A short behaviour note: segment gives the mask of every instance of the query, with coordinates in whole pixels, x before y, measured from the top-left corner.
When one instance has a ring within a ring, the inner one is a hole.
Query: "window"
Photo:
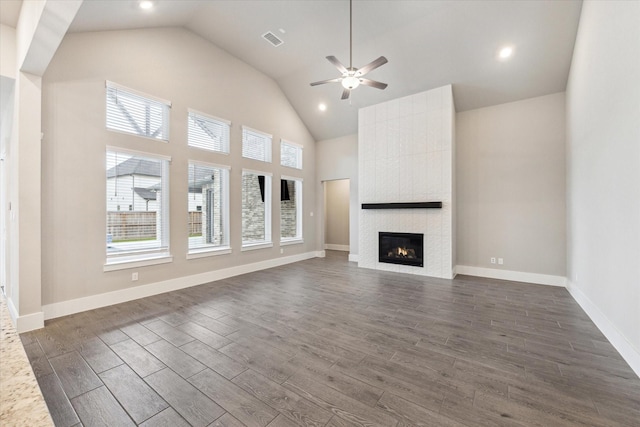
[[[283,176],[281,180],[281,194],[280,201],[281,207],[280,211],[281,237],[281,242],[299,242],[303,239],[302,232],[302,179]]]
[[[169,170],[169,158],[117,149],[108,149],[106,156],[106,197],[107,219],[106,242],[107,264],[141,260],[161,256],[168,256],[169,246],[169,194],[168,190]]]
[[[188,169],[188,248],[190,254],[209,252],[218,249],[229,249],[228,196],[228,185],[229,167],[219,166],[196,162],[190,162]]]
[[[298,169],[302,169],[302,153],[303,147],[300,145],[285,141],[281,139],[281,165],[284,166]]]
[[[189,109],[188,118],[188,145],[197,148],[223,153],[229,153],[230,127],[230,122],[225,120],[205,115]]]
[[[244,170],[242,177],[242,236],[243,248],[258,248],[267,246],[271,246],[271,175],[267,173]]]
[[[271,146],[272,136],[268,134],[257,131],[244,126],[243,127],[242,150],[243,157],[270,163],[272,159],[271,150]]]
[[[147,137],[164,141],[169,141],[169,116],[170,102],[134,91],[107,81],[106,86],[106,128],[112,130]]]

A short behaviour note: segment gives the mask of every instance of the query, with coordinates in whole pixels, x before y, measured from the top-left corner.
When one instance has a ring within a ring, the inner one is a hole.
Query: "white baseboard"
[[[16,330],[19,334],[42,328],[44,327],[44,314],[42,311],[26,315],[19,316],[17,311],[11,299],[7,299],[7,308],[11,317],[11,318]]]
[[[351,262],[359,262],[359,255],[357,254],[349,254],[348,261]]]
[[[505,270],[477,267],[471,266],[457,265],[454,270],[454,274],[459,274],[468,275],[505,280],[522,282],[546,285],[564,287],[566,286],[566,278],[562,276],[547,275],[543,274]]]
[[[343,251],[347,252],[350,250],[350,246],[348,245],[327,244],[324,245],[324,246],[325,251],[326,250],[330,250]]]
[[[326,252],[323,250],[319,251],[315,251],[315,257],[324,258],[326,257]]]
[[[324,256],[324,251],[315,251],[306,253],[268,260],[189,276],[182,277],[120,290],[46,305],[42,307],[44,314],[43,319],[51,319],[76,313],[125,302],[172,291],[199,285],[239,275],[253,272],[314,258]]]
[[[616,349],[629,365],[634,372],[640,377],[640,350],[636,349],[629,341],[606,316],[575,284],[568,280],[567,283],[567,289],[571,295],[610,342]]]

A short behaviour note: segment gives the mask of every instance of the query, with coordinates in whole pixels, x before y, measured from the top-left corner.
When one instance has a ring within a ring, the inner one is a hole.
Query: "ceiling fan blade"
[[[326,59],[330,62],[343,74],[348,72],[347,68],[335,57],[333,56],[327,56]]]
[[[343,91],[341,99],[342,100],[348,99],[350,95],[350,89],[346,89],[346,87]]]
[[[356,75],[357,76],[362,76],[375,69],[387,63],[388,61],[383,55],[375,60],[357,70]]]
[[[360,83],[364,85],[376,88],[383,90],[388,86],[386,83],[382,83],[377,81],[363,78],[360,78]]]
[[[341,76],[340,78],[329,79],[310,83],[311,86],[315,86],[328,83],[340,82],[342,80]]]

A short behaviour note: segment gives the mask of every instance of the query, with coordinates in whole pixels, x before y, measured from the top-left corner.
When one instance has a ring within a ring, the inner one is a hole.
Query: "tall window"
[[[229,172],[228,167],[211,165],[206,163],[190,162],[188,172],[188,213],[189,217],[188,224],[189,238],[188,243],[189,253],[199,253],[228,248],[229,244],[228,203],[228,178]]]
[[[281,141],[281,165],[284,166],[298,169],[302,169],[302,153],[303,147],[300,145],[282,140]]]
[[[168,142],[169,136],[169,116],[170,102],[123,87],[111,82],[106,81],[106,125],[107,129],[156,139]]]
[[[170,159],[154,155],[131,152],[120,149],[110,148],[106,153],[106,194],[107,220],[106,241],[107,263],[117,261],[127,257],[143,259],[151,255],[161,254],[169,251],[169,196],[168,187]]]
[[[243,248],[250,247],[261,247],[264,245],[271,245],[271,175],[267,173],[244,170],[242,178],[242,236]]]
[[[281,180],[281,207],[280,211],[281,237],[281,242],[297,242],[302,240],[302,179],[283,176]]]
[[[193,110],[189,110],[188,117],[188,145],[193,147],[223,153],[229,153],[230,127],[230,122],[200,113]]]
[[[272,136],[268,134],[243,126],[242,151],[243,157],[270,163],[272,160],[272,153],[271,155],[272,147]]]

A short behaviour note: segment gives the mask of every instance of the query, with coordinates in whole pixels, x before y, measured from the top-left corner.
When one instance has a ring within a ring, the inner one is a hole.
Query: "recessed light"
[[[503,60],[507,59],[512,56],[513,52],[513,48],[509,46],[505,47],[504,47],[499,51],[498,56],[499,58]]]
[[[327,107],[326,104],[322,103],[321,102],[318,106],[318,109],[321,111],[326,111]]]
[[[139,2],[139,7],[144,10],[146,10],[151,9],[154,5],[152,1],[148,0],[144,0]]]

